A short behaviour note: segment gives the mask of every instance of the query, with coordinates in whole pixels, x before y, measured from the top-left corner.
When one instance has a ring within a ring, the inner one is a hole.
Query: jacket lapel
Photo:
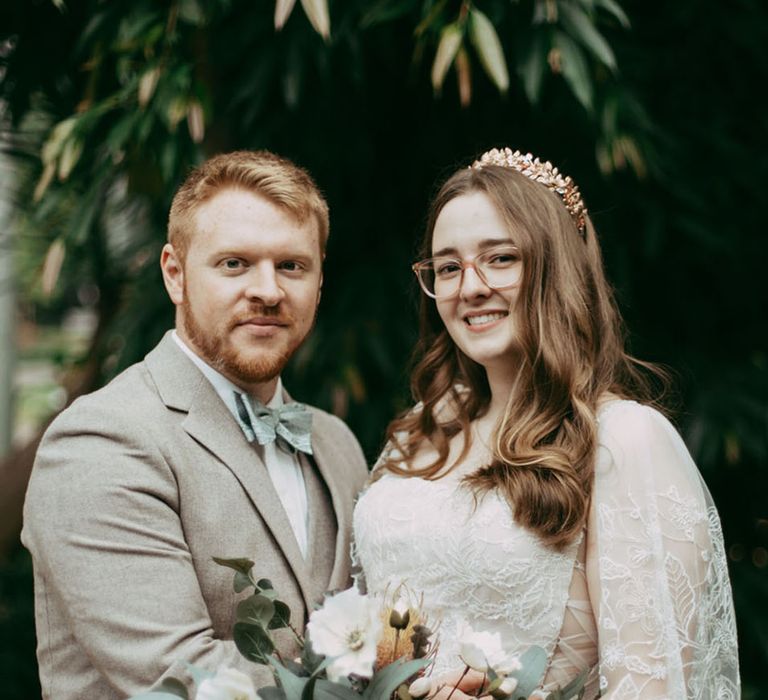
[[[350,551],[351,511],[352,503],[348,495],[348,489],[343,482],[344,476],[337,467],[335,457],[337,450],[333,443],[332,437],[313,424],[312,446],[316,465],[329,490],[337,522],[337,532],[334,563],[330,578],[329,587],[332,591],[346,586],[348,577]]]
[[[289,521],[258,451],[247,440],[240,427],[212,386],[183,352],[168,332],[161,342],[145,359],[165,404],[170,408],[188,412],[181,426],[191,437],[203,446],[234,474],[273,535],[275,541],[292,568],[308,608],[312,607],[312,589],[306,564],[296,541]],[[269,572],[262,573],[269,578]]]

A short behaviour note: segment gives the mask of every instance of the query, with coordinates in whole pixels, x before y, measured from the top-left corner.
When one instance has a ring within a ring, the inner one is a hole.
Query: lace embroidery
[[[551,657],[546,687],[568,680],[583,666],[593,669],[585,697],[636,700],[655,698],[738,699],[739,693],[735,624],[724,547],[717,512],[680,437],[659,413],[631,402],[617,400],[601,410],[594,494],[586,538],[559,553],[547,548],[515,522],[505,500],[490,492],[476,506],[470,493],[454,481],[384,476],[360,496],[354,515],[356,553],[370,592],[376,593],[404,581],[424,598],[425,611],[439,627],[440,647],[433,674],[459,668],[457,628],[463,620],[482,630],[499,631],[510,651],[522,651],[533,643],[542,646]]]

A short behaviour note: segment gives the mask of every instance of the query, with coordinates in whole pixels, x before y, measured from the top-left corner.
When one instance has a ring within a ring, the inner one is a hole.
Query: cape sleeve
[[[646,406],[624,401],[607,406],[600,414],[599,441],[593,497],[588,521],[586,567],[590,599],[597,621],[601,696],[618,700],[661,698],[717,698],[725,700],[740,698],[735,617],[719,518],[707,489],[679,434],[661,414]]]

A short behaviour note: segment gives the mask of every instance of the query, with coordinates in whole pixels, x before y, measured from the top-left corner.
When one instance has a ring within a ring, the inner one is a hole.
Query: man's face
[[[322,259],[317,225],[313,218],[301,225],[289,214],[260,195],[240,189],[226,188],[198,208],[194,217],[195,227],[190,236],[186,259],[182,265],[171,245],[164,247],[162,264],[169,293],[177,308],[177,332],[192,349],[212,366],[239,386],[269,398],[276,378],[312,328],[319,299],[322,280]]]

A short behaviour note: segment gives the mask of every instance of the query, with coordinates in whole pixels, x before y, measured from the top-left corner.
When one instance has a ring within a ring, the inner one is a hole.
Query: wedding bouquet
[[[277,685],[255,689],[250,678],[237,669],[224,667],[213,673],[189,665],[196,687],[195,700],[389,700],[426,700],[447,686],[425,674],[437,649],[437,643],[412,592],[400,586],[386,601],[365,595],[352,588],[327,596],[323,605],[309,615],[305,638],[291,624],[289,607],[281,600],[268,579],[256,579],[251,572],[255,563],[248,559],[215,559],[216,563],[234,570],[234,588],[237,593],[252,587],[253,593],[238,604],[233,634],[235,645],[245,658],[271,667]],[[476,696],[491,695],[497,700],[528,700],[532,698],[568,700],[582,696],[586,670],[564,688],[547,693],[537,690],[546,671],[547,655],[542,648],[534,646],[518,657],[506,654],[497,633],[476,632],[467,626],[461,632],[461,656],[466,668],[447,693],[449,699],[471,669],[481,673],[483,680],[476,690]],[[169,677],[157,690],[135,696],[130,700],[190,700],[186,688],[180,680]],[[297,659],[281,657],[273,639],[273,631],[285,629],[294,636],[301,653]]]

